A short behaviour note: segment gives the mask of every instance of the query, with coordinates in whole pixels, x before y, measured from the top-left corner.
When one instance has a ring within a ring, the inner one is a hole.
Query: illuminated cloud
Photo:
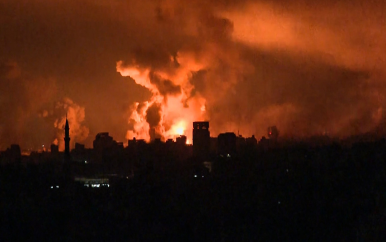
[[[200,67],[192,60],[188,60],[188,56],[180,57],[176,56],[170,59],[170,64],[175,68],[163,69],[152,68],[147,66],[140,67],[135,65],[124,65],[122,61],[117,62],[117,70],[121,75],[130,77],[138,84],[148,88],[152,95],[150,100],[141,104],[137,103],[131,107],[131,113],[128,121],[130,125],[126,138],[131,139],[135,137],[150,140],[159,137],[163,139],[175,138],[181,135],[187,135],[191,140],[191,123],[197,118],[201,119],[205,117],[205,111],[200,109],[206,103],[204,98],[189,99],[191,93],[194,88],[190,82],[193,71],[195,71]]]
[[[199,97],[205,105],[205,117],[212,121],[211,129],[214,134],[227,130],[234,131],[240,130],[247,135],[265,135],[266,126],[277,125],[284,136],[303,136],[326,133],[343,137],[349,135],[367,132],[378,128],[384,121],[383,107],[385,103],[380,101],[384,87],[379,81],[385,78],[382,68],[386,65],[379,51],[382,47],[372,39],[376,37],[380,43],[385,43],[385,35],[380,32],[379,15],[369,16],[370,9],[377,10],[371,6],[364,6],[366,11],[361,12],[359,4],[340,3],[338,8],[329,8],[329,1],[325,5],[311,4],[303,6],[300,2],[294,1],[288,3],[256,1],[231,2],[227,3],[221,1],[208,3],[197,1],[188,6],[176,1],[168,1],[165,5],[161,4],[157,9],[158,20],[175,29],[179,26],[181,38],[187,33],[190,38],[176,50],[172,48],[167,52],[161,48],[158,52],[154,50],[154,46],[164,46],[164,42],[154,42],[147,59],[141,58],[140,52],[133,52],[132,57],[142,59],[138,67],[147,69],[148,73],[168,73],[179,69],[178,60],[188,56],[187,66],[197,66],[192,70],[186,69],[186,74],[190,77],[181,82],[190,88],[186,100],[191,101]],[[149,77],[145,78],[151,87],[132,75],[136,82],[161,96],[168,96]],[[166,79],[177,87],[182,84],[173,76],[167,76]],[[201,120],[200,112],[191,112],[196,120]],[[185,13],[187,7],[191,10],[186,18],[179,13]],[[157,37],[157,29],[153,32]],[[362,35],[368,32],[372,35]]]
[[[39,121],[38,113],[41,108],[51,100],[56,92],[56,84],[54,80],[49,78],[36,77],[32,77],[27,74],[21,72],[21,67],[15,62],[6,61],[8,62],[0,62],[0,84],[1,82],[0,94],[0,150],[4,149],[13,143],[20,144],[24,148],[36,147],[41,145],[46,139],[44,134],[39,131],[42,125]]]
[[[191,140],[191,121],[209,119],[213,136],[225,131],[239,132],[244,135],[264,135],[268,126],[276,125],[283,136],[305,136],[327,132],[340,137],[374,131],[384,135],[386,99],[386,66],[384,57],[386,42],[384,11],[386,5],[385,1],[320,1],[294,0],[286,1],[218,0],[212,1],[196,0],[187,2],[179,0],[144,1],[70,0],[55,1],[33,0],[1,0],[0,21],[4,37],[0,39],[0,51],[6,60],[15,60],[22,68],[10,68],[11,64],[3,65],[0,69],[2,76],[2,111],[8,107],[16,107],[3,113],[11,120],[23,120],[20,109],[27,107],[32,110],[49,110],[45,105],[69,96],[86,108],[88,118],[82,123],[91,130],[84,142],[90,147],[96,133],[107,130],[117,139],[138,137],[150,140],[151,125],[162,138],[174,138],[183,132]],[[13,98],[21,93],[14,90],[17,85],[30,85],[24,99],[31,100],[25,105]],[[39,81],[32,85],[18,79],[25,79],[24,69]],[[23,122],[16,121],[13,133],[21,137]],[[55,78],[56,87],[45,89],[41,86],[52,86],[49,76]],[[157,110],[155,118],[146,111],[151,107]],[[16,138],[4,142],[20,142],[21,138]],[[30,143],[41,143],[36,136]],[[39,133],[47,132],[39,125]],[[57,96],[52,95],[54,89],[58,91]]]
[[[83,123],[85,119],[85,108],[78,105],[68,98],[64,98],[63,100],[56,102],[53,109],[49,111],[45,110],[42,112],[42,116],[48,120],[53,121],[53,126],[55,129],[55,137],[52,143],[53,143],[59,146],[59,150],[64,150],[64,128],[66,121],[66,116],[69,122],[70,132],[69,131],[70,139],[70,148],[74,148],[76,142],[80,142],[84,141],[87,137],[89,133],[89,129]]]

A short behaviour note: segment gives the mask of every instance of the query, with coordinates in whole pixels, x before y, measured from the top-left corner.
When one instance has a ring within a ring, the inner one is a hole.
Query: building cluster
[[[219,159],[234,160],[241,154],[264,146],[266,141],[277,139],[278,132],[275,126],[268,129],[268,134],[269,140],[264,138],[258,143],[254,136],[246,138],[232,133],[222,133],[215,137],[210,137],[209,122],[193,122],[193,145],[187,145],[187,137],[182,135],[175,140],[169,139],[164,142],[159,138],[155,137],[149,144],[144,140],[135,138],[128,140],[127,147],[121,142],[116,141],[106,132],[98,133],[95,138],[92,148],[86,148],[83,144],[75,143],[75,147],[70,151],[70,126],[66,118],[65,131],[65,149],[62,153],[56,144],[51,145],[51,152],[33,152],[28,156],[22,156],[19,145],[13,145],[5,151],[0,153],[0,160],[1,164],[18,164],[25,167],[31,164],[51,164],[51,172],[58,174],[65,174],[77,181],[86,181],[85,186],[93,186],[89,181],[94,181],[100,179],[104,179],[109,175],[113,175],[123,177],[128,177],[134,174],[145,174],[149,172],[164,172],[162,173],[173,172],[173,167],[183,164],[205,164],[203,165],[211,171],[211,163]]]
[[[246,138],[240,135],[236,135],[235,133],[231,132],[222,133],[215,137],[210,136],[209,126],[209,122],[193,122],[193,155],[195,158],[207,160],[216,157],[225,157],[230,158],[235,157],[240,154],[259,148],[266,149],[270,147],[276,143],[279,134],[278,129],[274,126],[268,128],[268,139],[263,136],[261,140],[258,142],[254,135]]]
[[[185,146],[187,154],[197,159],[207,160],[216,156],[223,156],[232,157],[240,153],[246,148],[255,148],[259,145],[264,146],[268,140],[276,140],[278,137],[278,129],[274,126],[268,128],[268,139],[264,137],[258,143],[254,135],[250,137],[246,138],[231,132],[222,133],[215,137],[210,137],[209,125],[209,121],[199,122],[193,122],[193,145],[187,145],[187,137],[183,135],[175,139],[177,140],[169,139],[164,142],[159,138],[155,138],[150,144],[144,140],[134,138],[129,140],[126,148],[122,142],[117,142],[106,132],[98,133],[95,138],[92,148],[85,148],[84,144],[75,143],[75,147],[70,151],[69,123],[66,119],[65,132],[65,150],[61,153],[58,146],[54,144],[51,145],[50,152],[33,152],[30,154],[31,160],[36,162],[41,158],[54,158],[63,159],[63,161],[69,161],[88,164],[97,164],[111,162],[121,156],[128,155],[131,157],[138,157],[151,147],[157,149],[157,146],[164,148],[163,151],[177,152]],[[6,150],[0,153],[0,159],[2,163],[17,163],[22,161],[20,146],[15,144]]]
[[[1,165],[12,164],[20,164],[22,160],[22,156],[20,146],[16,144],[12,144],[11,147],[2,152],[0,152],[0,163]]]

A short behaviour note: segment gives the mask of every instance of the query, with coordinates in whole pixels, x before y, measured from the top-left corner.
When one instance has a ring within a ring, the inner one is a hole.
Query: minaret
[[[69,124],[67,119],[67,115],[66,113],[66,117],[65,132],[65,139],[64,137],[65,145],[65,158],[69,158],[70,156],[70,146],[69,142],[70,144],[69,129]]]

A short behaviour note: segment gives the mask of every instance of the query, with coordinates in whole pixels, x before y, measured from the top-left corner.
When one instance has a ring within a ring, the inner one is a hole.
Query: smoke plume
[[[5,60],[16,60],[21,67],[4,61],[1,68],[1,136],[5,143],[20,142],[37,145],[56,136],[47,130],[36,114],[42,110],[52,110],[48,106],[63,97],[70,97],[87,110],[87,118],[81,124],[90,128],[90,134],[84,142],[89,147],[96,132],[108,131],[118,140],[136,138],[151,139],[157,137],[167,139],[186,134],[191,142],[192,121],[209,120],[211,135],[216,136],[221,132],[239,132],[246,137],[254,134],[258,137],[266,134],[267,127],[276,125],[282,136],[301,137],[326,133],[340,138],[370,132],[385,136],[386,112],[386,64],[384,54],[386,49],[385,16],[386,2],[378,0],[371,1],[351,0],[334,1],[288,0],[215,0],[211,1],[197,0],[188,1],[174,0],[112,1],[70,0],[53,1],[35,0],[0,0],[0,22],[3,28],[0,40],[0,52]],[[35,134],[26,127],[31,125],[40,131]]]
[[[41,108],[52,98],[56,91],[56,84],[54,80],[49,78],[35,77],[31,77],[27,74],[23,73],[21,68],[16,62],[10,61],[0,62],[0,81],[1,85],[0,92],[0,151],[6,148],[11,144],[20,144],[23,149],[36,148],[36,144],[43,144],[46,140],[46,134],[42,131],[44,125],[40,123],[38,115]]]
[[[85,108],[78,105],[68,98],[64,98],[63,100],[56,102],[53,109],[49,111],[46,110],[42,112],[42,117],[51,122],[55,130],[55,134],[54,138],[53,143],[59,146],[59,150],[64,150],[64,138],[65,134],[64,129],[67,117],[69,123],[70,133],[69,131],[70,139],[70,148],[74,148],[76,142],[81,142],[85,140],[88,136],[89,130],[83,123],[85,120]]]
[[[378,55],[380,46],[371,39],[375,36],[385,44],[385,35],[375,30],[379,27],[377,14],[369,17],[366,12],[357,12],[356,4],[349,6],[343,2],[338,11],[317,5],[308,5],[304,7],[295,1],[289,3],[289,9],[279,2],[269,3],[261,1],[243,1],[239,3],[218,1],[207,3],[196,1],[188,6],[179,1],[162,1],[155,7],[156,15],[156,27],[152,32],[155,39],[145,53],[136,51],[129,53],[129,61],[118,61],[117,70],[124,76],[130,76],[135,82],[151,91],[152,97],[145,109],[152,113],[156,104],[157,110],[154,119],[143,118],[147,111],[136,121],[149,123],[136,126],[150,130],[153,126],[167,139],[179,129],[171,127],[182,122],[190,126],[184,127],[184,132],[190,138],[192,120],[210,119],[212,133],[217,134],[222,131],[240,131],[247,135],[256,134],[260,136],[265,135],[267,126],[276,125],[284,136],[305,136],[327,133],[334,136],[342,137],[379,130],[385,122],[385,111],[384,58]],[[367,21],[348,25],[345,33],[331,23],[343,24],[353,20],[359,16]],[[157,33],[166,31],[163,37],[173,42],[173,46],[158,38]],[[373,47],[364,52],[362,46],[367,43],[374,43]],[[361,31],[367,33],[370,27],[374,36],[360,35]],[[364,9],[379,12],[370,5]],[[361,39],[361,43],[353,42],[353,38]],[[175,30],[171,35],[166,27]],[[183,44],[177,40],[184,40]],[[320,7],[321,11],[315,11]]]

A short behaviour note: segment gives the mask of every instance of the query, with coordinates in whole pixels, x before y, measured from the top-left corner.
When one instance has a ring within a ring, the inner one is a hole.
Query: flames
[[[161,138],[162,140],[173,139],[182,135],[186,135],[189,143],[192,138],[192,128],[190,124],[194,121],[205,119],[205,107],[206,101],[202,96],[196,95],[192,99],[191,94],[194,87],[189,83],[193,73],[204,67],[187,54],[181,54],[178,56],[170,58],[171,64],[169,68],[159,69],[151,67],[138,65],[134,60],[131,64],[126,64],[122,61],[117,62],[117,71],[123,76],[127,76],[133,79],[136,83],[148,89],[152,93],[151,99],[142,103],[138,102],[131,106],[130,115],[128,121],[131,127],[127,132],[126,138],[131,139],[135,137],[139,139],[151,140],[155,138]]]
[[[185,120],[181,120],[174,124],[172,126],[169,133],[169,136],[178,135],[185,135],[185,131],[188,127],[186,126],[188,126]]]

